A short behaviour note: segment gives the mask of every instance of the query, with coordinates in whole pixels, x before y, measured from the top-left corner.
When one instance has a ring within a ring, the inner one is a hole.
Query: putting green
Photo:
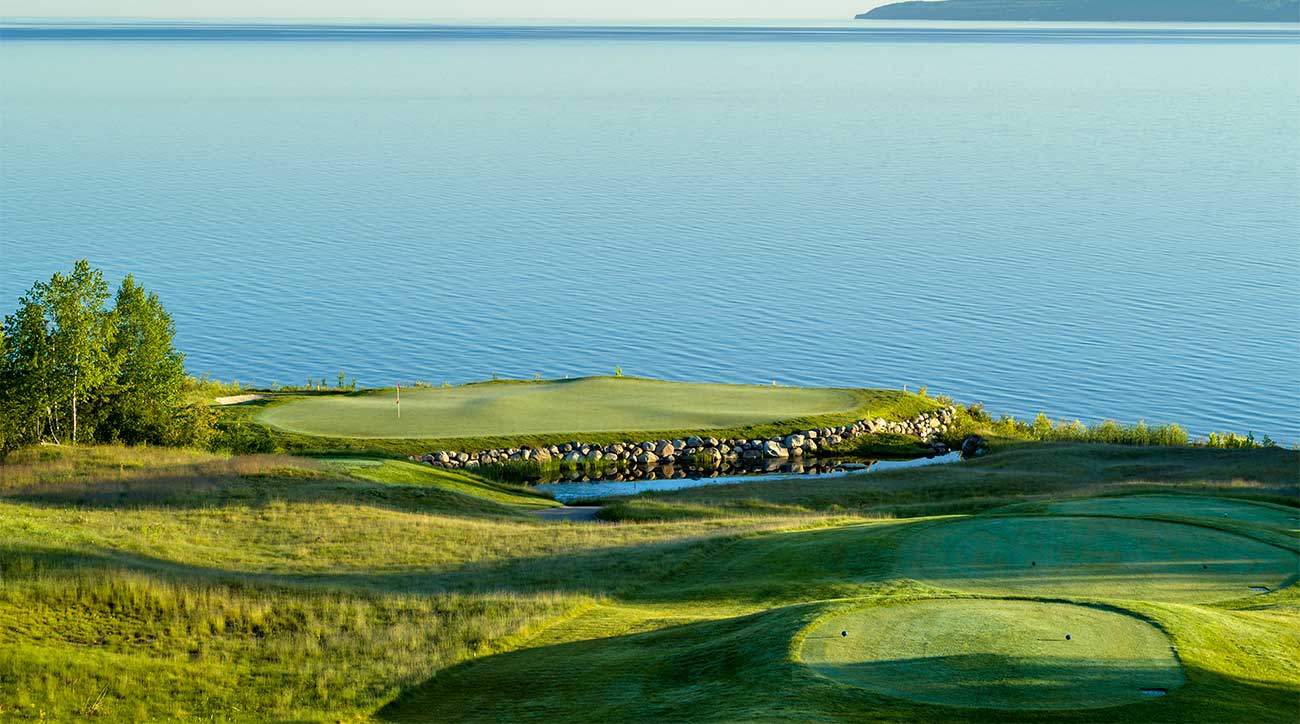
[[[860,609],[820,621],[810,629],[801,646],[803,663],[826,677],[889,696],[948,706],[1012,709],[1075,709],[1104,707],[1149,699],[1156,692],[1173,690],[1185,682],[1181,667],[1165,634],[1153,626],[1129,615],[1069,604],[994,600],[938,600]]]
[[[312,397],[268,408],[257,419],[280,430],[309,435],[357,438],[443,438],[509,436],[560,433],[675,430],[702,430],[742,426],[853,410],[863,405],[867,395],[850,390],[680,383],[614,378],[588,378],[579,380],[515,384],[484,384],[450,388],[402,390],[400,420],[397,416],[396,394],[393,390],[346,396]]]
[[[1253,587],[1278,588],[1297,574],[1297,554],[1248,538],[1199,526],[1145,520],[1095,517],[1028,517],[1024,518],[973,518],[931,527],[908,538],[900,548],[898,562],[900,574],[947,588],[986,593],[1013,593],[1040,596],[1059,595],[1157,601],[1206,602],[1251,596]]]

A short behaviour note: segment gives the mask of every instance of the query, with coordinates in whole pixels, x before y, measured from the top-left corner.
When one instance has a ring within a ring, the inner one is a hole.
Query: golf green
[[[899,549],[898,563],[900,574],[947,588],[982,593],[1011,593],[1041,596],[1057,595],[1156,601],[1205,602],[1239,598],[1281,586],[1297,572],[1297,554],[1250,538],[1199,526],[1135,519],[1060,516],[1056,517],[974,518],[933,526],[908,538]]]
[[[401,390],[400,419],[394,389],[354,395],[311,397],[268,408],[257,419],[280,430],[308,435],[357,438],[441,438],[531,435],[557,433],[717,429],[851,411],[863,405],[865,396],[851,390],[758,386],[676,383],[638,379],[588,378],[566,381],[470,385],[459,387]]]
[[[1185,678],[1170,641],[1159,629],[1137,618],[1117,612],[1067,604],[998,600],[934,600],[914,603],[868,607],[823,619],[809,629],[801,646],[803,664],[826,677],[881,694],[926,703],[965,707],[1012,709],[1078,709],[1104,707],[1140,701],[1182,686]]]

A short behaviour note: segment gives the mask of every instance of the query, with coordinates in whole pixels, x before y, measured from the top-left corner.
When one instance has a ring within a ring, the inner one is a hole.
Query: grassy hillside
[[[192,721],[1061,721],[1120,721],[1294,722],[1300,687],[1300,599],[1294,586],[1298,455],[1278,450],[1138,449],[1080,445],[1029,445],[973,462],[864,477],[700,489],[628,500],[605,512],[618,523],[546,523],[534,514],[555,504],[529,491],[391,460],[243,457],[131,448],[25,450],[0,466],[0,698],[0,716],[13,720]],[[978,643],[968,659],[950,657],[957,625],[936,630],[914,615],[910,642],[931,651],[918,657],[890,639],[868,649],[899,654],[872,661],[853,637],[883,616],[911,616],[911,605],[967,606],[953,621],[1004,621],[1003,626],[1050,626],[1069,619],[1088,645],[1065,651],[1032,628]],[[1009,566],[1037,539],[1055,559],[1032,583],[928,558],[934,539],[953,534],[972,550],[966,560]],[[1190,596],[1159,565],[1173,551],[1197,561],[1230,551],[1251,573],[1214,569]],[[964,676],[960,688],[999,686],[1006,710],[935,706],[952,671]],[[1086,685],[1070,695],[1106,709],[1042,710],[1031,705],[1078,680]],[[1115,669],[1157,671],[1165,696],[1137,696]],[[1108,565],[1107,579],[1130,577],[1129,593],[1078,575]],[[1015,616],[1016,607],[1050,605],[1070,615]],[[997,526],[1039,525],[1045,534],[1000,536]],[[817,637],[848,627],[856,650]],[[993,535],[964,536],[964,526],[989,526]],[[1091,552],[1107,547],[1125,555],[1100,561]],[[1133,630],[1108,644],[1090,637]],[[1149,526],[1167,526],[1172,536],[1148,536]],[[1258,581],[1276,589],[1261,595],[1248,590]],[[1177,654],[1173,668],[1158,644]],[[1196,545],[1162,547],[1165,538]]]

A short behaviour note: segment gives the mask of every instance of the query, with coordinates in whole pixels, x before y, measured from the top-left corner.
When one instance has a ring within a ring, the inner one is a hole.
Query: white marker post
[[[401,417],[400,398],[400,381],[397,385],[397,399],[396,401],[397,417],[400,421]]]

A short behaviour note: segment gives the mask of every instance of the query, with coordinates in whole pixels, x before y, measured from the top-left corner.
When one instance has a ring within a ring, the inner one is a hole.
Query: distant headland
[[[879,7],[859,15],[857,19],[884,20],[990,20],[1013,21],[1153,21],[1176,22],[1300,22],[1300,0],[928,0],[899,2]]]

